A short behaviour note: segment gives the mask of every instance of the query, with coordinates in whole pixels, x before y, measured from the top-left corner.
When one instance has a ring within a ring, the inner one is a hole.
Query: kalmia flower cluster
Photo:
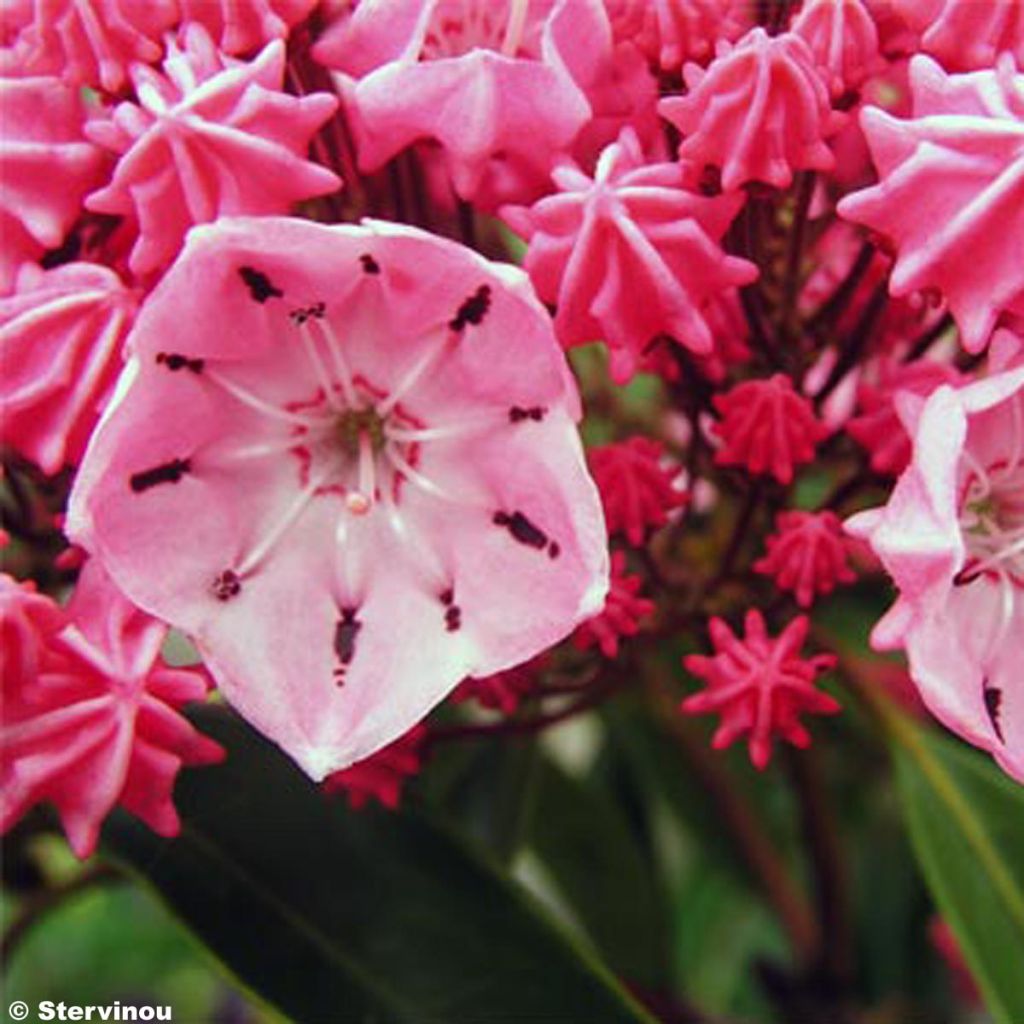
[[[119,803],[164,835],[178,827],[170,793],[177,770],[221,755],[179,712],[210,688],[327,789],[392,807],[438,743],[465,735],[541,729],[641,686],[672,648],[675,713],[718,715],[714,747],[745,739],[754,766],[768,768],[776,739],[807,747],[816,731],[802,715],[838,713],[844,703],[818,677],[843,666],[815,612],[845,586],[887,573],[899,595],[872,635],[878,648],[901,650],[928,711],[1024,782],[1024,179],[1024,17],[1019,4],[834,0],[753,4],[699,0],[390,0],[353,4],[310,0],[30,0],[6,6],[0,26],[2,439],[8,572],[2,588],[4,829],[40,802],[55,804],[76,854],[92,850],[104,816]],[[194,665],[169,669],[159,654],[168,627],[192,642]]]

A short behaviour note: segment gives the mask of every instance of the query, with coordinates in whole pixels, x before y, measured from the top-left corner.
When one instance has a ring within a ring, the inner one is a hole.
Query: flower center
[[[968,484],[960,517],[968,554],[965,572],[972,578],[984,573],[1008,577],[1015,586],[1024,588],[1024,462],[996,465],[972,476]]]

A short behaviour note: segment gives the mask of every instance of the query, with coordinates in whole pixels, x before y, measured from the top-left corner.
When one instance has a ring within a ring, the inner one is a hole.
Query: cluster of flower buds
[[[768,766],[774,739],[811,743],[798,714],[840,710],[815,679],[838,660],[812,616],[837,588],[886,572],[900,593],[872,636],[878,648],[902,650],[927,710],[1024,782],[1024,11],[1019,3],[964,0],[377,0],[15,0],[0,13],[0,345],[7,563],[0,600],[5,656],[0,761],[5,829],[40,800],[56,804],[77,853],[92,849],[102,817],[119,802],[164,834],[177,827],[170,791],[177,768],[219,755],[176,711],[215,685],[229,704],[318,781],[393,806],[428,749],[425,717],[451,694],[484,706],[486,730],[541,728],[637,684],[669,643],[690,651],[674,680],[683,713],[718,713],[715,747],[746,737],[755,766]],[[168,669],[158,655],[168,625],[189,637],[203,667]]]

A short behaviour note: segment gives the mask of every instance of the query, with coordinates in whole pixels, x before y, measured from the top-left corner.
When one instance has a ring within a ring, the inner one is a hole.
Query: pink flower
[[[574,166],[561,166],[552,175],[561,192],[543,199],[530,209],[505,209],[502,215],[530,241],[524,264],[543,299],[557,304],[555,327],[561,342],[568,347],[603,338],[609,346],[613,379],[622,384],[632,377],[652,342],[665,335],[698,354],[711,352],[713,340],[703,307],[714,295],[756,279],[757,269],[745,260],[724,254],[718,242],[743,203],[739,196],[708,198],[683,189],[681,172],[677,164],[646,164],[636,136],[629,130],[603,151],[592,179]]]
[[[578,395],[547,318],[521,273],[414,229],[377,223],[329,227],[288,218],[240,218],[192,230],[182,255],[149,298],[132,335],[133,354],[119,397],[92,441],[72,494],[68,531],[99,557],[132,599],[192,635],[227,698],[317,780],[368,755],[404,733],[467,675],[484,676],[521,662],[553,644],[601,607],[607,584],[606,534],[596,489],[588,476],[574,425],[580,414]]]
[[[136,293],[126,288],[114,272],[97,264],[71,263],[46,271],[34,266],[24,267],[15,294],[0,300],[0,343],[3,353],[3,372],[0,376],[0,438],[49,474],[56,474],[65,464],[78,462],[123,363],[122,353],[125,337],[133,322],[137,301]]]
[[[4,783],[0,805],[0,827],[5,832],[31,807],[44,801],[56,805],[73,851],[81,858],[93,852],[103,819],[119,803],[161,835],[176,835],[180,824],[170,797],[179,767],[214,763],[224,756],[220,746],[200,734],[177,712],[184,703],[205,698],[208,684],[202,673],[166,667],[158,656],[167,628],[127,602],[96,564],[87,564],[67,611],[67,623],[57,633],[47,621],[35,641],[40,650],[31,671],[5,672],[3,722],[0,726],[0,774]],[[21,599],[9,600],[14,583],[4,576],[3,634],[8,635],[10,611],[21,618],[18,629],[24,633],[26,602],[48,601],[20,587]]]
[[[950,71],[966,71],[991,68],[1001,53],[1009,51],[1019,64],[1024,64],[1024,5],[1018,0],[890,0],[892,7],[914,31],[920,33],[920,48],[938,59]]]
[[[221,50],[230,54],[243,54],[253,52],[272,40],[286,38],[291,28],[311,13],[319,0],[178,0],[182,21],[202,24]]]
[[[399,738],[356,765],[330,775],[323,782],[324,792],[330,794],[345,792],[352,809],[359,810],[373,800],[391,810],[396,810],[400,805],[403,788],[408,779],[418,774],[422,766],[424,745],[429,735],[427,727],[419,723]]]
[[[897,412],[896,399],[904,391],[924,398],[944,383],[953,384],[959,380],[959,374],[951,365],[927,359],[921,359],[906,363],[883,363],[880,368],[878,380],[873,383],[862,380],[857,387],[858,413],[845,423],[845,430],[869,455],[870,467],[879,474],[898,475],[905,470],[911,458],[911,440]]]
[[[839,583],[852,583],[857,577],[847,564],[847,551],[840,521],[834,513],[792,510],[780,513],[776,518],[776,533],[767,538],[767,554],[753,565],[756,572],[773,577],[780,589],[793,592],[801,608],[809,608],[817,595],[830,593]]]
[[[596,646],[606,658],[613,659],[618,656],[620,639],[634,636],[639,632],[644,622],[656,609],[653,601],[637,596],[643,582],[640,576],[627,574],[625,552],[615,551],[611,559],[611,580],[610,587],[603,610],[580,625],[573,637],[574,645],[582,651]]]
[[[717,57],[706,71],[694,65],[686,66],[687,95],[661,99],[658,111],[684,135],[678,157],[689,167],[692,179],[698,177],[707,164],[720,168],[722,187],[729,192],[751,181],[760,181],[782,189],[790,186],[795,169],[831,170],[835,162],[824,139],[842,126],[843,118],[831,109],[828,90],[815,65],[814,56],[802,37],[788,32],[771,38],[761,27],[752,29],[734,47],[719,42]]]
[[[452,692],[451,699],[456,704],[474,700],[485,708],[499,711],[505,715],[510,715],[515,712],[523,698],[536,689],[541,671],[546,657],[541,655],[530,661],[482,678],[467,678]]]
[[[704,62],[711,57],[714,42],[719,39],[734,41],[749,27],[748,4],[734,0],[606,0],[615,38],[634,42],[652,64],[664,71],[679,71],[686,61]]]
[[[313,49],[317,60],[342,72],[346,87],[346,105],[357,139],[360,168],[372,172],[416,140],[434,139],[445,151],[455,192],[473,202],[502,199],[517,201],[536,195],[557,157],[567,150],[592,113],[576,75],[591,79],[594,67],[611,56],[611,34],[600,0],[510,0],[507,4],[481,0],[382,0],[357,6],[352,15],[333,24]]]
[[[32,20],[21,31],[14,44],[15,57],[23,69],[30,74],[56,74],[72,85],[90,85],[114,93],[125,85],[128,67],[135,62],[152,63],[160,59],[163,49],[159,41],[161,34],[173,24],[178,15],[177,4],[172,0],[35,0]]]
[[[283,42],[273,41],[248,65],[220,57],[202,26],[192,25],[185,30],[183,49],[171,43],[163,74],[138,64],[131,69],[139,103],[120,103],[106,121],[91,122],[86,132],[91,139],[121,155],[110,185],[86,198],[87,207],[98,212],[136,216],[141,234],[130,256],[131,271],[142,275],[161,268],[175,257],[190,226],[230,215],[284,213],[298,200],[335,191],[341,184],[332,172],[302,157],[315,130],[336,110],[337,100],[324,92],[297,98],[281,92],[285,58]]]
[[[789,377],[780,373],[769,378],[744,381],[723,394],[716,394],[712,402],[722,418],[713,425],[714,433],[724,442],[715,455],[716,464],[743,466],[754,475],[771,474],[782,484],[791,484],[796,466],[813,460],[817,443],[827,436],[827,428],[815,417],[809,401],[795,390]]]
[[[856,89],[875,71],[883,65],[879,52],[878,33],[875,23],[863,0],[807,0],[792,24],[792,31],[807,43],[819,68],[826,72],[830,91],[833,97],[839,97]]]
[[[1024,313],[1024,139],[1024,75],[1016,73],[1011,57],[1004,57],[997,70],[949,76],[930,58],[918,55],[910,64],[915,117],[903,121],[871,107],[864,110],[860,119],[882,182],[841,200],[838,213],[890,238],[898,255],[890,281],[890,293],[899,297],[919,289],[935,289],[945,297],[961,331],[963,345],[972,352],[983,350],[1002,312]]]
[[[940,386],[925,400],[907,394],[898,408],[914,441],[913,457],[884,508],[862,512],[846,522],[848,531],[868,541],[899,588],[899,599],[873,631],[872,642],[877,649],[905,648],[912,676],[930,710],[950,729],[993,755],[1006,772],[1024,782],[1024,690],[1020,676],[1020,638],[1024,633],[1024,371],[1020,365],[961,387]]]
[[[37,593],[34,582],[20,582],[0,572],[0,684],[13,686],[38,677],[43,651],[48,641],[66,625],[67,621],[63,611],[47,596]]]
[[[14,79],[0,78],[0,107],[3,111],[3,131],[0,140],[0,235],[4,241],[0,254],[0,294],[11,290],[20,264],[38,259],[46,249],[59,247],[81,211],[82,197],[104,181],[108,162],[104,154],[82,136],[85,111],[79,92],[52,78],[35,77]]]
[[[747,735],[752,764],[762,771],[770,761],[774,736],[779,736],[801,749],[809,746],[812,738],[797,717],[802,713],[833,714],[842,710],[835,700],[815,687],[815,676],[835,665],[835,656],[824,654],[803,658],[800,653],[809,628],[809,619],[802,615],[791,621],[777,638],[769,637],[762,614],[754,608],[746,613],[744,639],[740,639],[721,618],[713,617],[708,625],[716,653],[712,656],[690,655],[683,660],[688,671],[708,682],[707,689],[682,701],[681,710],[687,714],[719,713],[722,720],[711,742],[715,750],[730,746],[740,735]]]
[[[637,436],[624,441],[593,448],[587,453],[590,469],[600,493],[610,534],[622,533],[630,545],[637,547],[643,544],[648,530],[664,526],[668,520],[668,512],[686,505],[688,498],[686,491],[677,485],[680,473],[679,467],[672,469],[662,465],[663,445],[651,439]]]

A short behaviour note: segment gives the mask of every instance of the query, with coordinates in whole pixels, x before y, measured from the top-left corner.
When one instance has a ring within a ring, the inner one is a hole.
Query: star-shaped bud
[[[0,294],[11,289],[20,265],[40,258],[46,249],[58,248],[81,211],[83,196],[104,181],[110,159],[82,135],[86,109],[78,91],[51,77],[0,78],[0,108],[3,112],[3,131],[0,137],[0,235],[4,241],[0,253]]]
[[[744,638],[739,638],[721,618],[713,617],[708,625],[716,653],[712,656],[690,655],[683,660],[687,671],[705,680],[708,688],[683,700],[680,710],[689,714],[718,713],[722,719],[711,744],[716,750],[727,747],[746,734],[751,762],[762,771],[770,761],[774,737],[779,737],[802,749],[809,746],[812,738],[798,718],[803,713],[834,714],[841,710],[839,703],[814,685],[817,674],[834,666],[836,658],[828,653],[802,658],[801,651],[810,625],[805,615],[793,619],[778,637],[769,637],[762,614],[755,608],[746,613]]]
[[[767,554],[753,565],[756,572],[773,577],[780,589],[792,592],[801,608],[809,608],[818,595],[831,593],[839,583],[852,583],[857,577],[847,563],[847,548],[840,521],[834,513],[827,511],[818,513],[793,510],[781,513],[776,518],[776,533],[767,538]]]
[[[138,103],[122,102],[106,120],[93,121],[86,130],[91,139],[120,155],[111,184],[87,197],[86,207],[98,212],[136,217],[140,234],[129,259],[133,273],[146,274],[162,268],[175,257],[190,226],[232,215],[285,213],[297,201],[337,190],[341,183],[333,173],[303,157],[312,136],[337,108],[337,98],[322,92],[296,98],[281,91],[285,66],[285,48],[280,39],[270,43],[250,64],[221,57],[204,29],[195,23],[184,30],[182,48],[172,43],[162,72],[137,64],[131,69]]]
[[[828,435],[828,430],[815,416],[809,401],[795,390],[789,377],[780,373],[769,378],[745,381],[714,397],[713,403],[722,418],[713,425],[713,431],[723,443],[714,456],[717,465],[742,466],[755,475],[771,474],[783,485],[792,482],[796,466],[813,461],[816,445]]]
[[[122,348],[134,318],[138,298],[111,270],[97,264],[71,263],[46,271],[32,265],[22,268],[16,293],[0,300],[0,342],[2,346],[4,371],[0,378],[0,438],[47,473],[56,474],[65,464],[78,462],[123,364]]]
[[[640,436],[594,448],[588,452],[589,466],[600,492],[610,535],[621,533],[631,546],[637,547],[643,544],[648,531],[665,525],[672,510],[685,506],[689,495],[679,486],[680,468],[664,465],[664,446],[652,439]]]
[[[317,0],[178,0],[182,22],[202,24],[223,52],[230,54],[245,54],[255,51],[274,39],[285,39],[291,28],[309,15],[317,4]]]
[[[67,620],[58,630],[47,620],[35,640],[38,650],[30,663],[21,655],[19,670],[3,677],[4,714],[0,732],[0,774],[3,784],[0,806],[0,826],[5,832],[38,802],[55,804],[74,852],[84,858],[94,850],[102,820],[119,803],[162,836],[176,835],[180,825],[170,796],[180,766],[210,764],[223,758],[218,744],[202,736],[178,711],[186,703],[205,698],[209,683],[202,672],[167,667],[158,656],[167,628],[129,603],[95,563],[88,563],[67,609]],[[23,636],[27,621],[38,627],[39,619],[26,602],[48,600],[23,592],[20,600],[9,602],[13,582],[4,577],[5,600],[0,601],[5,639],[13,627]]]
[[[1000,316],[1005,312],[1024,315],[1024,267],[1019,239],[1024,236],[1024,78],[1007,53],[996,69],[950,76],[930,58],[918,55],[911,61],[910,78],[913,97],[913,118],[898,119],[873,106],[864,110],[860,120],[881,180],[877,185],[844,198],[837,207],[841,216],[865,225],[891,240],[898,256],[889,283],[894,297],[931,288],[947,300],[961,333],[962,344],[972,353],[984,349]]]
[[[578,394],[545,312],[519,270],[488,262],[459,245],[410,228],[382,224],[326,226],[295,218],[227,218],[191,231],[182,255],[147,300],[132,336],[133,361],[76,477],[67,527],[138,603],[192,635],[228,701],[318,779],[368,755],[404,733],[467,676],[484,676],[519,663],[557,642],[601,608],[607,587],[606,528],[577,434]]]
[[[843,118],[831,110],[828,89],[816,66],[812,52],[801,37],[791,32],[772,37],[759,27],[753,29],[734,46],[719,42],[719,54],[706,71],[692,64],[685,69],[689,90],[684,97],[668,97],[659,102],[659,112],[684,135],[678,154],[696,179],[708,164],[720,169],[722,187],[730,192],[753,180],[786,189],[792,182],[794,171],[805,169],[828,171],[834,167],[834,156],[824,140],[842,126]]]
[[[162,55],[161,34],[173,25],[179,14],[175,0],[35,0],[31,18],[22,28],[13,45],[14,57],[18,65],[29,74],[56,74],[71,86],[86,85],[114,93],[126,84],[128,68],[135,62],[154,63]]]
[[[618,656],[621,639],[634,636],[641,631],[643,623],[656,609],[654,602],[637,595],[643,582],[640,576],[627,574],[626,559],[624,551],[617,551],[612,555],[610,588],[604,607],[600,613],[583,623],[573,636],[574,645],[583,651],[596,646],[606,658],[613,659]]]
[[[837,98],[858,88],[866,79],[883,65],[879,50],[878,31],[871,13],[863,0],[808,0],[800,10],[792,25],[792,31],[806,42],[819,69],[825,72],[831,94]]]
[[[705,306],[728,289],[750,283],[758,274],[754,264],[726,254],[718,243],[743,203],[740,196],[709,198],[682,188],[682,171],[677,164],[647,164],[636,135],[628,129],[600,155],[593,179],[571,164],[558,168],[552,175],[560,191],[529,208],[505,208],[502,216],[530,242],[524,263],[542,299],[556,304],[555,324],[561,342],[568,347],[601,339],[609,346],[612,377],[625,384],[641,366],[645,354],[660,338],[670,338],[694,353],[709,354],[714,346]]]
[[[425,725],[418,724],[407,733],[359,763],[328,776],[323,783],[324,792],[328,794],[344,793],[353,809],[357,811],[373,801],[390,810],[395,810],[399,807],[405,783],[421,771],[424,755],[424,748],[430,732]]]

